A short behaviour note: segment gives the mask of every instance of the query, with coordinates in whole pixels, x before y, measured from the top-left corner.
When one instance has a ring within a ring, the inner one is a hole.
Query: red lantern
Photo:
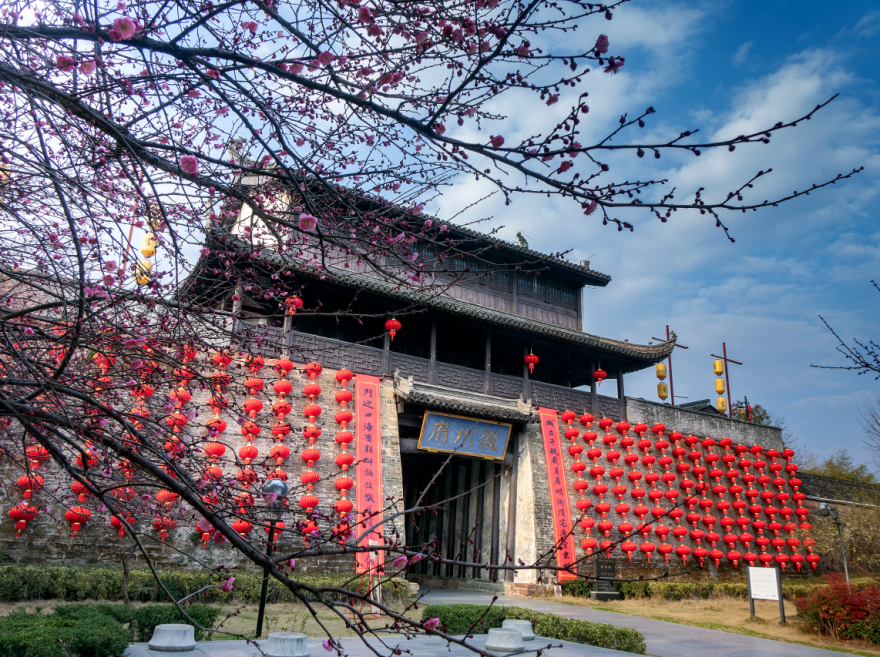
[[[396,332],[400,330],[402,326],[400,322],[395,318],[393,318],[386,321],[385,326],[386,330],[389,331],[390,337],[393,342]]]
[[[340,515],[345,515],[353,510],[353,503],[349,499],[343,498],[334,503],[334,510]]]
[[[353,395],[351,391],[347,389],[343,389],[336,392],[335,397],[336,401],[341,404],[342,407],[345,408],[347,404],[353,399]]]
[[[24,499],[30,499],[33,492],[37,492],[44,486],[44,480],[42,476],[34,474],[29,474],[18,477],[17,484],[23,495]]]
[[[340,467],[344,471],[353,463],[354,459],[353,455],[347,452],[342,452],[336,456],[335,461],[336,465]]]
[[[247,441],[251,441],[261,433],[261,427],[257,424],[251,421],[247,421],[241,428],[241,432],[245,437]]]
[[[292,385],[290,381],[285,379],[277,381],[273,384],[274,391],[282,398],[286,397],[286,395],[290,393],[292,389]]]
[[[153,527],[157,530],[160,541],[164,543],[164,541],[167,537],[168,532],[172,529],[177,526],[177,523],[174,519],[166,517],[158,517],[152,523]]]
[[[288,315],[295,315],[298,308],[302,307],[303,303],[302,299],[295,295],[292,295],[285,300],[286,311]]]
[[[206,424],[206,426],[209,430],[212,435],[215,435],[223,432],[227,427],[226,421],[219,417],[212,417]]]
[[[246,366],[252,375],[256,375],[259,371],[264,365],[264,360],[262,356],[248,355],[246,359]]]
[[[191,400],[191,393],[185,388],[180,387],[174,390],[169,396],[176,402],[176,407],[179,408]]]
[[[212,360],[221,370],[224,369],[231,363],[232,359],[230,355],[222,351],[218,351],[212,355]]]
[[[343,445],[347,445],[353,441],[353,434],[348,431],[341,431],[336,434],[335,439],[338,444]]]
[[[290,433],[291,429],[289,423],[283,422],[277,422],[271,427],[271,432],[275,437],[277,441],[283,440]]]
[[[255,418],[257,413],[263,409],[263,402],[256,398],[250,398],[245,401],[243,406],[244,410],[248,414],[251,419]]]
[[[346,476],[340,476],[335,481],[335,487],[339,490],[345,492],[351,489],[355,485],[352,479]]]
[[[115,515],[111,517],[110,523],[112,527],[118,531],[119,538],[122,538],[126,534],[126,529],[120,517]],[[135,522],[135,518],[132,516],[126,516],[125,520],[131,525]]]
[[[306,417],[307,417],[309,422],[314,422],[317,417],[321,415],[322,408],[316,404],[309,404],[304,407],[303,412]]]
[[[81,528],[91,517],[91,512],[88,508],[80,506],[73,506],[65,514],[65,518],[71,525],[71,529],[74,539]]]
[[[179,412],[176,412],[166,418],[166,423],[175,433],[180,432],[183,427],[185,427],[188,422],[188,418],[183,414]]]
[[[305,385],[303,389],[303,393],[310,401],[314,401],[315,397],[321,394],[321,386],[316,383],[310,383]]]
[[[539,358],[537,356],[530,352],[530,354],[526,355],[523,361],[528,365],[530,374],[534,372],[534,366],[539,362]]]
[[[72,492],[76,495],[79,502],[86,502],[88,498],[89,492],[85,485],[78,481],[74,481],[71,485]]]
[[[242,538],[246,538],[247,534],[251,532],[253,528],[253,524],[243,519],[239,518],[233,522],[232,527],[235,532],[239,534]]]
[[[597,385],[601,385],[602,381],[607,378],[607,373],[600,368],[593,372],[593,378],[597,381]]]
[[[309,362],[305,367],[305,372],[310,380],[314,381],[322,372],[323,368],[319,363],[315,362]]]
[[[226,447],[222,443],[214,442],[210,442],[205,445],[204,450],[212,460],[216,462],[225,453]]]
[[[37,470],[43,462],[50,458],[48,450],[41,445],[31,445],[26,450],[26,456],[30,466],[33,470]]]
[[[344,368],[339,370],[338,370],[335,376],[336,380],[345,388],[347,386],[348,382],[352,380],[353,376],[352,372],[349,370]]]
[[[321,451],[315,448],[311,447],[304,450],[301,455],[301,458],[308,463],[309,467],[312,467],[313,463],[319,460],[321,456]]]
[[[286,378],[289,373],[293,368],[293,364],[287,356],[283,356],[275,364],[274,368],[278,374],[282,379]],[[277,387],[276,390],[277,393]]]
[[[277,444],[272,447],[269,454],[270,458],[274,458],[276,462],[276,465],[280,465],[290,454],[290,449],[282,444]]]
[[[245,380],[244,385],[249,395],[255,395],[264,388],[264,382],[262,379],[255,377],[250,377]]]
[[[21,502],[12,508],[9,513],[10,517],[14,520],[17,531],[16,537],[20,537],[21,531],[26,529],[27,522],[32,521],[37,515],[37,508],[24,502]]]
[[[274,403],[272,408],[273,412],[277,417],[278,421],[283,421],[286,415],[290,413],[292,408],[290,403],[283,400],[279,400]]]
[[[310,493],[301,497],[299,501],[300,506],[305,509],[308,510],[312,509],[318,505],[319,501],[316,495]]]
[[[252,460],[258,457],[259,453],[258,449],[250,443],[240,448],[239,453],[239,457],[243,459],[245,465],[250,464]]]

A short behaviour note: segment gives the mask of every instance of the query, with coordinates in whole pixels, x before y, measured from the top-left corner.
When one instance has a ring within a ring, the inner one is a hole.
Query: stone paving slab
[[[499,596],[495,605],[516,606],[554,614],[564,617],[605,623],[640,630],[645,636],[648,654],[660,657],[840,657],[841,653],[822,649],[656,620],[548,601],[506,596]],[[494,596],[490,593],[457,589],[427,589],[419,604],[489,604]]]
[[[408,640],[388,637],[384,645],[377,639],[368,639],[370,648],[357,638],[347,638],[341,640],[344,653],[350,657],[376,657],[376,654],[391,656],[395,647],[409,651],[410,657],[473,657],[479,654],[456,644],[450,644],[438,637],[419,637]],[[249,644],[245,641],[200,641],[194,651],[178,653],[151,651],[146,643],[131,644],[125,654],[127,657],[261,657],[262,653],[253,643]],[[534,655],[536,650],[554,646],[552,650],[542,653],[552,657],[633,657],[631,653],[536,637],[533,641],[525,642],[526,652],[519,655]],[[312,657],[336,657],[336,652],[328,652],[323,648],[321,639],[309,639],[307,643]],[[479,649],[485,645],[487,634],[473,636],[472,644]],[[264,648],[268,641],[262,640],[256,643]]]

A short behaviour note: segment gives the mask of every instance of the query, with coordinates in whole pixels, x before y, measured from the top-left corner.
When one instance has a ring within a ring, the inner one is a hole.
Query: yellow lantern
[[[143,260],[138,263],[134,276],[134,280],[140,285],[144,285],[148,283],[150,279],[150,274],[153,264],[150,260]]]
[[[666,363],[656,363],[656,375],[658,379],[664,380],[667,376]]]
[[[658,395],[660,399],[665,401],[668,396],[668,387],[666,383],[660,382],[657,387]]]
[[[713,366],[714,372],[718,377],[724,373],[724,367],[722,359],[717,359],[713,361]]]
[[[725,392],[725,384],[724,379],[719,377],[715,381],[715,390],[718,395],[723,395]]]
[[[152,233],[145,233],[142,239],[141,248],[140,250],[144,257],[148,258],[155,255],[156,249],[158,243]]]
[[[718,412],[723,414],[727,412],[727,400],[723,397],[717,397],[716,407]]]

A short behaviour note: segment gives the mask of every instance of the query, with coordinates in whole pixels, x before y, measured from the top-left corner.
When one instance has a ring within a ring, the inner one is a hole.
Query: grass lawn
[[[316,607],[317,620],[304,605],[289,603],[267,604],[263,633],[263,639],[271,632],[286,631],[305,633],[309,638],[326,638],[327,634],[322,628],[322,624],[334,638],[358,636],[355,632],[347,627],[344,620],[325,607]],[[224,611],[220,618],[218,630],[254,639],[258,610],[258,605],[223,604],[218,606]],[[71,603],[70,601],[54,600],[43,600],[12,603],[0,603],[0,616],[4,616],[19,608],[32,612],[39,610],[48,614],[54,607]],[[391,619],[380,618],[369,622],[372,629],[377,631],[390,626]],[[210,638],[213,640],[227,640],[240,638],[217,632]],[[408,611],[405,616],[417,620],[421,618],[421,609]],[[107,601],[86,601],[81,603],[107,604]],[[149,603],[131,603],[137,608]]]
[[[806,629],[792,602],[785,601],[786,625],[780,625],[778,603],[769,601],[755,601],[756,617],[751,619],[748,600],[729,597],[720,597],[701,600],[689,600],[673,601],[649,598],[599,602],[586,598],[565,596],[561,598],[548,598],[553,601],[647,618],[797,644],[869,657],[880,657],[880,646],[866,641],[836,641],[830,637],[815,634]]]

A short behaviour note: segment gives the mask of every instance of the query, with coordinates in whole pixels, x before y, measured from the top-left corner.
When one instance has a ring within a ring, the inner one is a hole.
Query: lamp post
[[[836,506],[822,502],[819,507],[819,514],[825,517],[830,516],[837,526],[839,533],[843,564],[845,576],[848,588],[850,584],[850,579],[848,573],[848,569],[843,532],[844,523],[841,523],[839,519],[839,513],[837,510]]]
[[[261,491],[263,495],[275,494],[276,498],[269,510],[271,516],[266,554],[269,559],[272,555],[274,546],[275,525],[282,511],[283,499],[287,496],[288,488],[287,484],[280,479],[273,479],[268,481]],[[257,621],[256,635],[258,639],[262,634],[265,608],[267,595],[269,575],[269,567],[264,569]]]

